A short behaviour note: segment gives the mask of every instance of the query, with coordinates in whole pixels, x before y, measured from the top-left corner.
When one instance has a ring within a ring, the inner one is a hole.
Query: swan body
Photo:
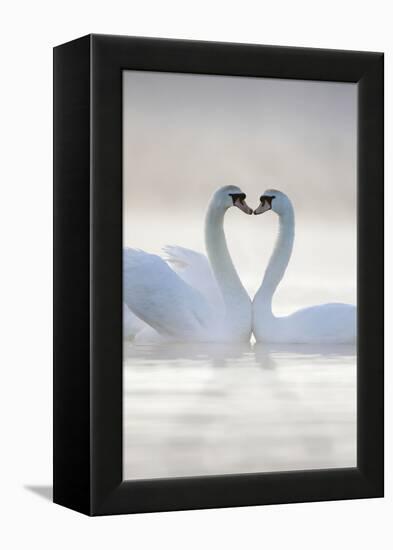
[[[245,196],[237,186],[226,186],[216,191],[210,201],[205,220],[205,242],[209,262],[201,254],[178,247],[166,247],[167,261],[157,255],[147,253],[141,250],[125,249],[123,253],[123,266],[124,276],[123,289],[124,301],[134,314],[162,337],[174,341],[233,342],[248,342],[251,335],[252,314],[251,301],[240,280],[230,257],[226,242],[223,225],[225,213],[231,206],[236,206],[248,214],[253,212],[244,202]]]
[[[123,253],[124,285],[124,295],[126,303],[135,314],[146,323],[160,333],[167,336],[187,340],[194,336],[198,340],[203,326],[208,323],[212,313],[211,308],[200,292],[189,285],[176,274],[160,256],[133,249],[125,249]]]
[[[128,307],[124,302],[123,305],[123,339],[134,339],[137,334],[143,329],[145,325]]]
[[[190,249],[178,246],[168,245],[163,248],[163,256],[165,260],[180,278],[193,287],[200,291],[213,307],[222,308],[223,304],[222,298],[218,286],[206,255]],[[149,343],[161,343],[166,340],[155,330],[135,315],[125,303],[123,303],[123,338],[140,344]]]
[[[268,190],[261,197],[261,203],[253,214],[260,214],[272,209],[279,217],[279,232],[276,244],[267,268],[261,285],[253,300],[253,331],[257,342],[281,343],[346,344],[353,344],[356,340],[356,306],[340,303],[331,303],[304,308],[299,310],[288,316],[276,317],[272,311],[272,299],[277,288],[284,275],[292,253],[294,238],[295,222],[294,211],[291,201],[284,193],[274,190]]]

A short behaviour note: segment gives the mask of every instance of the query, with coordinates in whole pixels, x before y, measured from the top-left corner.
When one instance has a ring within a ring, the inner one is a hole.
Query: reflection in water
[[[306,346],[300,345],[267,347],[262,345],[180,344],[140,345],[124,344],[124,475],[126,479],[169,477],[343,467],[356,466],[356,349],[351,346]]]

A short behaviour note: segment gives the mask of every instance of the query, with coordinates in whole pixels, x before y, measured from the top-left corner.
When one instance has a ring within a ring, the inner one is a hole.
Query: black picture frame
[[[54,48],[54,502],[89,515],[97,515],[378,497],[383,496],[383,429],[383,53],[378,53],[98,35],[89,35]],[[130,481],[122,478],[122,82],[124,69],[347,82],[358,83],[358,335],[357,400],[357,467],[353,468]]]

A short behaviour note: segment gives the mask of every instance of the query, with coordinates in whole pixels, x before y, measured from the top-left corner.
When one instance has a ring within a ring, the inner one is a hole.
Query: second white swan
[[[294,240],[295,218],[292,203],[284,193],[272,189],[266,191],[260,198],[260,204],[253,214],[261,214],[271,209],[279,218],[279,233],[276,244],[268,265],[261,285],[253,300],[253,329],[256,340],[260,342],[283,343],[353,344],[356,340],[356,306],[340,303],[331,303],[309,307],[299,310],[288,316],[276,317],[272,311],[272,299],[277,288],[284,275],[291,256]]]

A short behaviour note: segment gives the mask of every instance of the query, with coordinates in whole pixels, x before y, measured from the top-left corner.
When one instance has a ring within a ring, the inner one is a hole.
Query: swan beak
[[[245,213],[249,215],[253,214],[253,210],[249,207],[245,201],[239,198],[237,198],[234,203],[234,207],[235,206]]]
[[[254,215],[258,215],[263,213],[271,209],[271,205],[267,200],[265,201],[261,202],[259,206],[254,211]]]

